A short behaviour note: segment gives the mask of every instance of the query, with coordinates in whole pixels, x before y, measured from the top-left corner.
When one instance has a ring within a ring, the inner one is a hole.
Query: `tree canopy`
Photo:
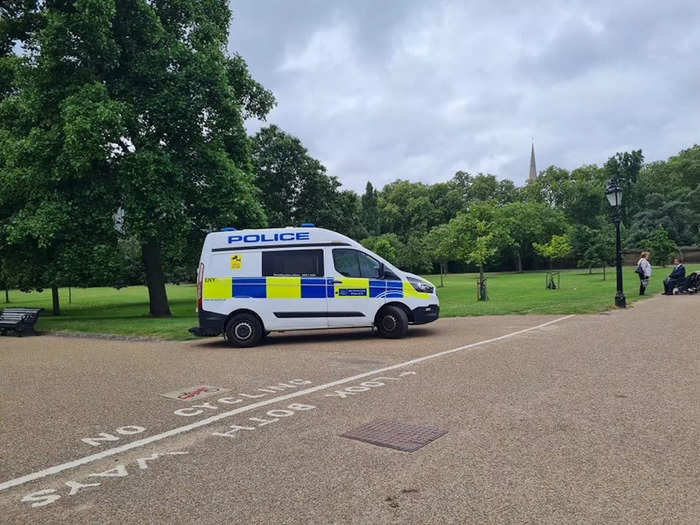
[[[225,0],[202,0],[197,2],[129,0],[85,0],[74,2],[14,1],[4,8],[0,37],[3,53],[1,70],[0,135],[4,237],[14,253],[26,251],[52,264],[45,278],[53,284],[64,281],[59,276],[70,269],[61,262],[76,259],[69,252],[86,253],[85,249],[102,243],[115,246],[114,215],[121,217],[118,235],[135,237],[141,245],[152,315],[169,315],[163,267],[164,245],[183,247],[220,224],[263,225],[266,218],[259,200],[242,120],[247,116],[264,117],[274,103],[274,97],[251,78],[242,58],[225,54],[231,13]],[[106,261],[83,261],[84,267],[100,267]],[[18,55],[11,49],[19,45],[24,52]]]
[[[568,235],[563,234],[561,235],[553,235],[551,239],[546,243],[533,243],[533,246],[537,252],[537,253],[546,258],[550,261],[550,268],[551,268],[553,261],[564,258],[571,252],[572,248]]]

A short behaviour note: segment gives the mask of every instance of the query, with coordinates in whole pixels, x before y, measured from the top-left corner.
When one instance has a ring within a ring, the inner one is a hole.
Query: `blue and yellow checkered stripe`
[[[287,299],[316,298],[395,298],[414,297],[419,298],[428,297],[428,294],[416,292],[409,283],[400,281],[388,281],[363,278],[344,278],[334,284],[334,278],[272,277],[246,278],[240,277],[223,277],[221,278],[205,278],[203,285],[203,299],[208,300],[215,300],[235,298]]]
[[[333,286],[332,279],[320,278],[285,277],[265,277],[255,278],[224,277],[220,278],[206,278],[203,285],[203,296],[205,300],[210,299],[251,298],[284,299],[313,298],[325,298],[333,295]]]

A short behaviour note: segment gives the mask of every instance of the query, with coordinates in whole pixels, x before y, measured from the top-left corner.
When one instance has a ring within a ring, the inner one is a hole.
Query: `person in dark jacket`
[[[681,262],[679,258],[674,258],[674,268],[667,278],[664,281],[665,292],[663,293],[666,295],[672,295],[674,288],[682,283],[685,279],[685,267]]]

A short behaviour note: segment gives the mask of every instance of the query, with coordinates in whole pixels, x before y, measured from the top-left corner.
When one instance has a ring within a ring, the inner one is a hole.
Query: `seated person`
[[[691,293],[695,293],[700,292],[700,271],[695,271],[690,274],[687,279],[685,284],[687,292]]]
[[[674,269],[664,281],[665,295],[672,295],[675,287],[683,283],[685,279],[685,268],[681,262],[679,258],[674,258]]]

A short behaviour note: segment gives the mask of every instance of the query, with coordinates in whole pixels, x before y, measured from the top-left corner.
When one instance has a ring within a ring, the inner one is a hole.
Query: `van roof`
[[[283,228],[260,228],[212,232],[207,235],[204,245],[204,250],[225,250],[235,248],[251,249],[269,247],[292,247],[336,245],[360,246],[357,242],[346,236],[330,230],[314,227],[285,227]]]

